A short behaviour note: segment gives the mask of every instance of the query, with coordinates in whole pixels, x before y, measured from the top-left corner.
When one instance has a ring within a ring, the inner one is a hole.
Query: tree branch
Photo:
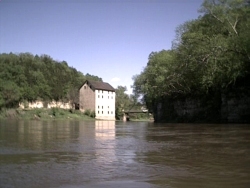
[[[230,22],[228,18],[227,19],[228,22],[238,37],[238,31],[237,33],[236,27],[239,21],[238,17],[237,15],[234,25]]]
[[[224,22],[220,19],[213,13],[211,9],[207,7],[207,8],[212,16],[220,22],[222,23]]]

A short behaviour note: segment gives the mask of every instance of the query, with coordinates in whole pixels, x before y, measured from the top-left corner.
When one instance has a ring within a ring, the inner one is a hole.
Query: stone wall
[[[212,95],[208,97],[200,96],[201,97],[172,98],[166,98],[161,100],[155,104],[154,113],[154,118],[156,122],[170,122],[193,123],[246,123],[250,123],[250,93],[244,90],[244,92],[237,92],[237,94],[234,92],[229,92],[228,94]]]
[[[238,95],[235,95],[231,93],[231,94],[227,96],[223,95],[222,97],[221,116],[221,117],[224,122],[238,123],[250,123],[250,93],[247,95],[243,93]]]
[[[23,102],[19,103],[19,108],[23,108],[21,109],[28,108],[30,109],[35,108],[55,108],[70,109],[74,108],[74,104],[73,107],[70,101],[69,102],[53,101],[49,102],[39,101],[35,101],[33,102]]]
[[[88,109],[89,110],[95,110],[95,93],[86,82],[80,89],[79,96],[79,106],[80,110],[84,112],[84,111]]]

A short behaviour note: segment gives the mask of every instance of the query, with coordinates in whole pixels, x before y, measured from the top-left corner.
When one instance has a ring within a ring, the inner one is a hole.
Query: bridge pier
[[[125,112],[123,115],[123,120],[124,122],[127,121]]]
[[[123,115],[123,119],[124,123],[125,121],[129,121],[129,114],[125,113]]]

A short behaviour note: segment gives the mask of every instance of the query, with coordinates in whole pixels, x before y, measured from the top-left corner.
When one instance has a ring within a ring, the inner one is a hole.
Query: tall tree
[[[204,0],[200,10],[203,15],[195,20],[187,22],[177,28],[176,33],[176,38],[173,43],[173,47],[171,51],[166,51],[154,52],[149,55],[149,59],[147,65],[139,75],[134,76],[134,83],[133,88],[135,93],[143,94],[149,108],[153,108],[154,101],[161,100],[161,97],[167,96],[174,97],[180,94],[185,96],[198,94],[201,95],[213,91],[220,92],[232,86],[239,80],[243,78],[249,77],[250,73],[250,22],[250,10],[249,1],[243,0]]]
[[[129,110],[133,104],[133,101],[128,94],[125,93],[127,90],[126,86],[118,86],[116,90],[115,88],[116,98],[116,105],[115,103],[116,111],[116,119],[121,119],[121,117],[122,117],[125,110]]]
[[[0,85],[0,110],[2,107],[6,107],[8,108],[13,107],[17,107],[19,102],[20,96],[20,89],[14,82],[7,80],[4,81],[0,79],[0,82],[3,83],[5,83]]]

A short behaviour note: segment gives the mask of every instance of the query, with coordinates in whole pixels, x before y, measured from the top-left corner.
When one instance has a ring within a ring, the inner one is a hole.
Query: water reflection
[[[0,187],[99,187],[170,187],[250,187],[250,127],[243,125],[202,125],[180,124],[156,124],[144,122],[89,121],[56,121],[52,122],[42,121],[0,121]]]
[[[115,121],[95,121],[95,135],[98,140],[100,139],[103,140],[108,140],[106,139],[114,140],[115,138]]]

